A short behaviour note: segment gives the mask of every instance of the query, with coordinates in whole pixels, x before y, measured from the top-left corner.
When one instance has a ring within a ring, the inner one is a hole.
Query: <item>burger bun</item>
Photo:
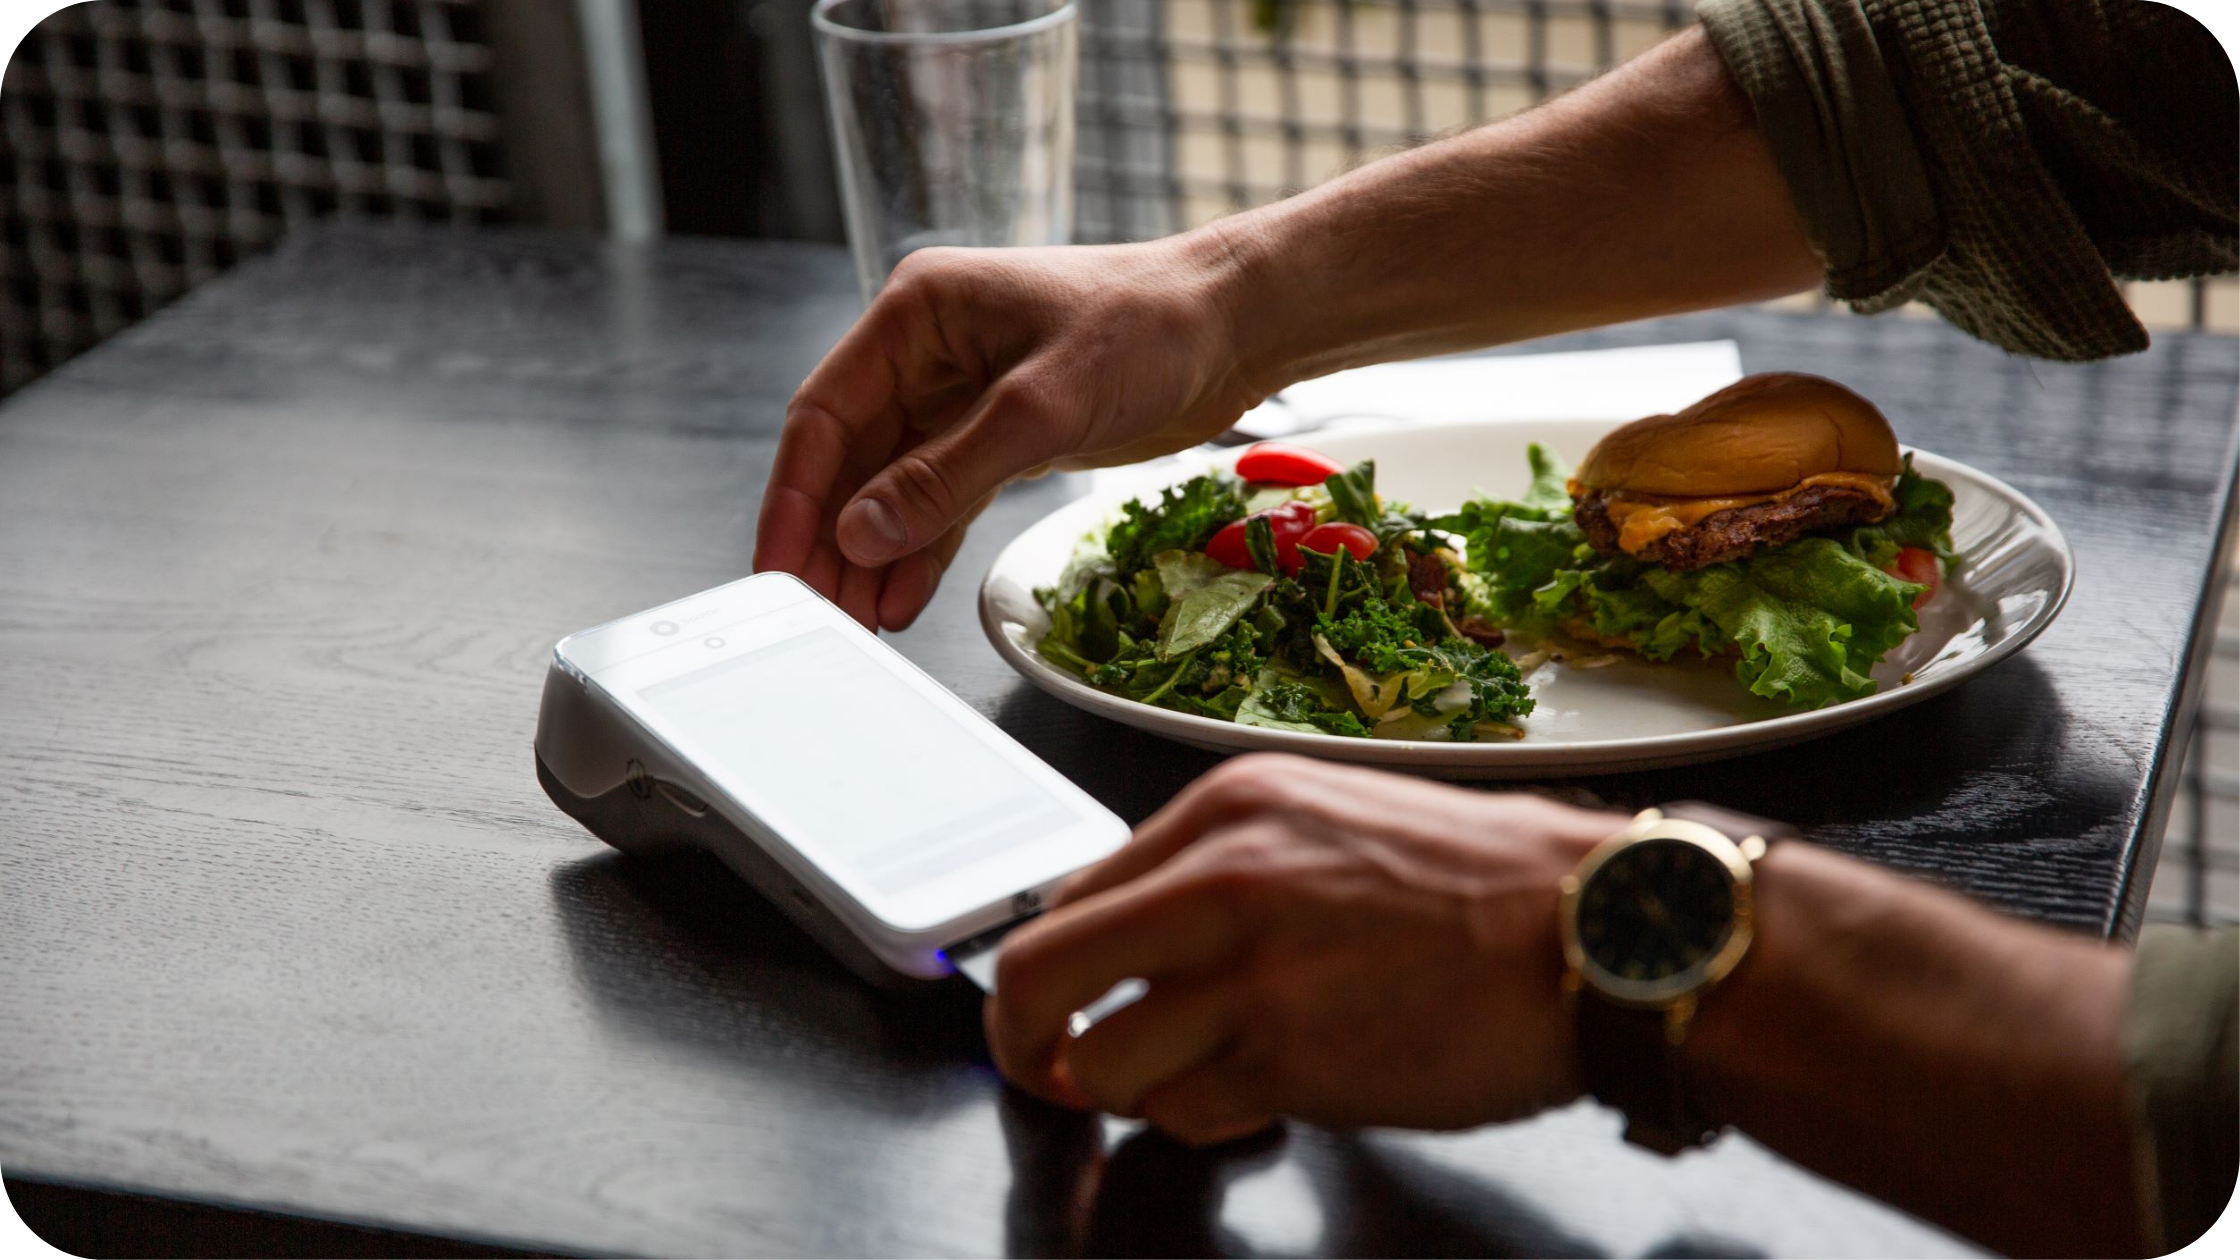
[[[1903,471],[1897,441],[1886,419],[1871,402],[1836,382],[1806,373],[1770,373],[1750,376],[1674,414],[1650,416],[1608,433],[1589,453],[1575,474],[1576,487],[1622,494],[1682,498],[1701,498],[1777,494],[1821,474],[1839,473],[1893,478]]]

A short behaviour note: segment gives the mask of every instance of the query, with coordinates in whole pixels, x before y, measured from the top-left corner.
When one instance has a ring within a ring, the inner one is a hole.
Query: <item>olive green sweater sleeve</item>
[[[2011,351],[2056,359],[2088,359],[2144,349],[2148,336],[2123,299],[2116,279],[2163,279],[2231,271],[2240,261],[2240,101],[2232,64],[2207,30],[2176,9],[2139,0],[1705,0],[1698,13],[1720,57],[1750,98],[1815,249],[1825,258],[1828,293],[1868,313],[1920,299],[1963,329]]]
[[[2233,1197],[2240,1174],[2240,931],[2197,932],[2155,925],[2140,935],[2125,1034],[2127,1067],[2139,1135],[2137,1159],[2146,1220],[2159,1231],[2156,1254],[2188,1245],[2216,1221]]]

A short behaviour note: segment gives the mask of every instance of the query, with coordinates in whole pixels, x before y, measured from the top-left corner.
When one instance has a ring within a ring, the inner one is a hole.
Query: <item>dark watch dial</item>
[[[1589,961],[1609,975],[1633,981],[1654,982],[1675,976],[1715,955],[1733,929],[1735,913],[1733,876],[1717,856],[1687,841],[1655,838],[1623,848],[1600,865],[1580,890],[1576,923],[1579,941]]]

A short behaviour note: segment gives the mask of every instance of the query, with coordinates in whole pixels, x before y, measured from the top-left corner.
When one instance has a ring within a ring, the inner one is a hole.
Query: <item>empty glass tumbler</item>
[[[928,245],[990,246],[1063,244],[1071,237],[1073,203],[1074,104],[1078,54],[1077,11],[1071,0],[818,0],[813,15],[836,149],[848,233],[865,301],[874,296],[903,255]]]

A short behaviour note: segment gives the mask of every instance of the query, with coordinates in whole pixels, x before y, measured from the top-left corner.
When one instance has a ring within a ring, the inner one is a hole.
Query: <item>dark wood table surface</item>
[[[1797,1170],[1741,1138],[1669,1162],[1622,1145],[1613,1115],[1583,1104],[1516,1125],[1442,1137],[1294,1129],[1246,1149],[1194,1154],[1129,1125],[1067,1114],[1008,1095],[988,1067],[970,989],[891,996],[861,986],[711,861],[625,861],[562,816],[537,789],[528,748],[548,649],[561,634],[740,576],[785,399],[858,309],[847,259],[834,249],[682,240],[636,251],[575,238],[338,226],[303,234],[9,400],[0,415],[0,1159],[19,1202],[51,1224],[145,1249],[182,1237],[224,1250],[530,1249],[671,1254],[1914,1254],[1961,1250],[1957,1241]],[[1689,794],[1796,821],[1825,844],[1944,880],[2009,911],[2100,935],[2134,930],[2177,767],[2173,738],[2199,685],[2205,581],[2231,510],[2240,356],[2232,339],[2163,334],[2146,355],[2090,368],[2020,362],[1928,321],[1733,312],[1563,339],[1564,348],[1734,336],[1748,368],[1826,372],[1879,400],[1905,439],[2001,475],[2050,509],[2077,546],[2081,579],[2066,613],[2028,652],[1943,697],[1809,745],[1722,764],[1573,783],[1626,806]],[[1080,489],[1060,477],[1010,489],[989,512],[903,651],[1131,820],[1147,814],[1213,758],[1079,713],[1025,686],[982,640],[973,585],[1000,542]]]

